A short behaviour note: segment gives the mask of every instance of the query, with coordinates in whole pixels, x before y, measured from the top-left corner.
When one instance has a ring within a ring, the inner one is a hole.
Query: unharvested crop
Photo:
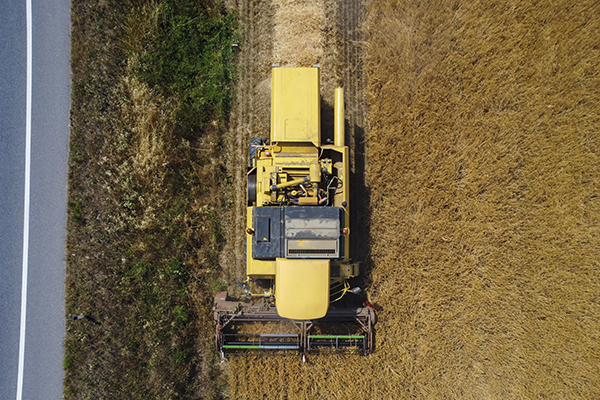
[[[405,396],[471,398],[591,398],[599,395],[600,349],[596,335],[600,319],[600,246],[599,156],[600,98],[596,90],[600,77],[594,68],[600,56],[596,33],[600,24],[597,4],[582,2],[573,7],[566,2],[545,3],[429,2],[387,2],[372,2],[367,26],[370,123],[367,170],[371,199],[372,292],[374,302],[380,306],[380,354],[402,379]]]

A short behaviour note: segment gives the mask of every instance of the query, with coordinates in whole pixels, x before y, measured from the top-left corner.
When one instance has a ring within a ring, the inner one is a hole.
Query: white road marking
[[[31,0],[26,0],[27,45],[27,65],[26,88],[26,137],[25,160],[25,183],[24,206],[23,248],[22,280],[20,334],[19,350],[17,392],[16,399],[22,400],[24,363],[26,322],[27,291],[28,273],[29,222],[30,204],[30,176],[31,154],[31,115],[32,93],[32,7]]]

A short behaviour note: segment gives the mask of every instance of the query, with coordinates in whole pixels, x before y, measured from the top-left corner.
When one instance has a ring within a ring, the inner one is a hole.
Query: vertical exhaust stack
[[[335,88],[334,110],[335,114],[334,119],[334,142],[335,146],[341,147],[345,147],[345,111],[344,96],[344,92],[343,88]]]

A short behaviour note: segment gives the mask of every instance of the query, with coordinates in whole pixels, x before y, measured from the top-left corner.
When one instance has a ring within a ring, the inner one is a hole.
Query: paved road
[[[64,298],[68,132],[68,112],[70,104],[69,34],[70,26],[70,0],[33,0],[32,77],[30,206],[26,325],[22,399],[61,399],[63,372],[62,367],[65,321]],[[0,5],[0,132],[0,399],[15,399],[17,395],[22,286],[25,172],[27,32],[26,27],[26,0],[1,0]]]

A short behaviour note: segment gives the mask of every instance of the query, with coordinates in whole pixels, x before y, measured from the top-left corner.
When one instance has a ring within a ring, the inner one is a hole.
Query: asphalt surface
[[[61,399],[63,386],[63,347],[65,327],[64,293],[65,265],[67,170],[70,94],[69,40],[70,22],[70,1],[58,0],[38,0],[32,2],[33,20],[33,43],[31,167],[28,281],[27,286],[27,310],[23,383],[23,399]],[[1,0],[0,6],[0,143],[0,399],[16,399],[17,391],[23,258],[23,247],[26,111],[26,0]]]

